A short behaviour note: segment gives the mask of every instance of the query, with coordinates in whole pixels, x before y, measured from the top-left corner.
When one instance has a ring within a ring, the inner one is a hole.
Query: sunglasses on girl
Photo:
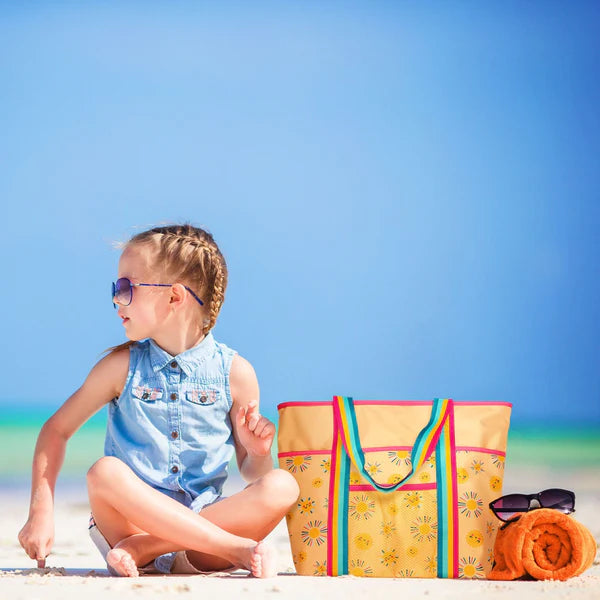
[[[512,494],[501,497],[491,502],[489,506],[498,519],[506,521],[521,513],[525,513],[540,508],[547,508],[559,510],[561,512],[567,514],[574,512],[575,498],[575,494],[570,491],[562,489],[548,489],[535,494]],[[534,499],[538,505],[533,505]]]
[[[131,303],[133,294],[133,287],[171,287],[172,284],[133,283],[127,278],[119,278],[117,281],[112,283],[112,289],[111,296],[114,308],[116,308],[115,300],[119,305],[127,306]],[[184,286],[187,291],[198,301],[200,305],[204,305],[203,301],[187,286]]]

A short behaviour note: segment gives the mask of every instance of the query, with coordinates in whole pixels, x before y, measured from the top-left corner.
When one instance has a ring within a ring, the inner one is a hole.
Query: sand
[[[216,597],[220,599],[260,597],[286,598],[302,600],[313,597],[333,599],[367,597],[371,600],[393,596],[405,599],[429,597],[437,599],[468,599],[543,598],[547,600],[600,599],[600,561],[597,557],[593,566],[581,576],[564,582],[552,581],[519,581],[507,582],[423,579],[365,579],[348,576],[336,578],[318,577],[303,577],[295,575],[285,525],[283,521],[267,539],[277,550],[279,576],[266,580],[252,579],[243,570],[227,576],[170,576],[154,575],[131,579],[110,577],[102,559],[87,535],[88,505],[84,486],[82,482],[57,491],[55,514],[56,520],[55,546],[45,569],[37,569],[18,544],[17,535],[27,516],[28,506],[28,490],[22,487],[0,489],[0,599],[93,600],[110,597],[122,599],[135,598],[179,598]],[[530,492],[552,487],[572,489],[576,494],[576,518],[590,529],[596,540],[600,542],[600,468],[563,473],[537,467],[533,469],[515,468],[507,470],[504,492]],[[234,479],[227,492],[234,492],[238,484]]]

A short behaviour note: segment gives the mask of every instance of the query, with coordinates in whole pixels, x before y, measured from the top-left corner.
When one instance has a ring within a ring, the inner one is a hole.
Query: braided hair
[[[188,285],[204,301],[208,314],[201,329],[205,335],[214,327],[224,300],[228,274],[225,260],[212,235],[206,231],[188,224],[156,227],[135,235],[124,247],[140,244],[147,244],[155,253],[156,264],[160,266],[171,280]]]
[[[123,250],[133,246],[143,245],[149,248],[154,256],[155,263],[161,272],[161,276],[168,277],[169,281],[182,283],[189,287],[199,297],[203,300],[206,313],[202,323],[202,330],[205,335],[215,326],[218,315],[223,304],[227,285],[228,273],[225,260],[211,234],[202,229],[187,223],[179,225],[158,226],[137,234],[122,246]],[[129,341],[107,350],[114,351],[128,347],[135,342]],[[197,310],[202,310],[199,304]]]

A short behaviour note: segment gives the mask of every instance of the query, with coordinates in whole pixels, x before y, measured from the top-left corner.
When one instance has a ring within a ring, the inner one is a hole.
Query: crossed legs
[[[189,561],[199,570],[221,570],[234,566],[249,569],[254,576],[267,577],[275,575],[275,558],[261,541],[277,524],[297,499],[298,486],[290,474],[278,469],[271,471],[237,494],[206,507],[198,514],[151,487],[137,477],[129,467],[115,457],[103,457],[88,470],[88,491],[92,513],[99,529],[112,547],[106,560],[122,575],[137,576],[137,567],[148,563],[159,555],[174,551],[185,550]]]

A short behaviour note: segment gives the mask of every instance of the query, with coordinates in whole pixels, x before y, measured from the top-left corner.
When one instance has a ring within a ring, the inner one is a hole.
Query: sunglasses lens
[[[508,520],[517,514],[527,512],[529,508],[529,501],[527,497],[521,494],[513,494],[511,495],[503,496],[492,503],[492,507],[496,515],[502,520]]]
[[[132,295],[132,291],[131,282],[126,278],[119,278],[116,283],[113,283],[112,289],[113,295],[113,299],[117,301],[119,304],[127,306],[131,303]]]
[[[574,511],[574,496],[566,490],[556,489],[549,489],[539,493],[540,505],[544,508],[550,508],[558,510],[564,513],[569,513]]]

